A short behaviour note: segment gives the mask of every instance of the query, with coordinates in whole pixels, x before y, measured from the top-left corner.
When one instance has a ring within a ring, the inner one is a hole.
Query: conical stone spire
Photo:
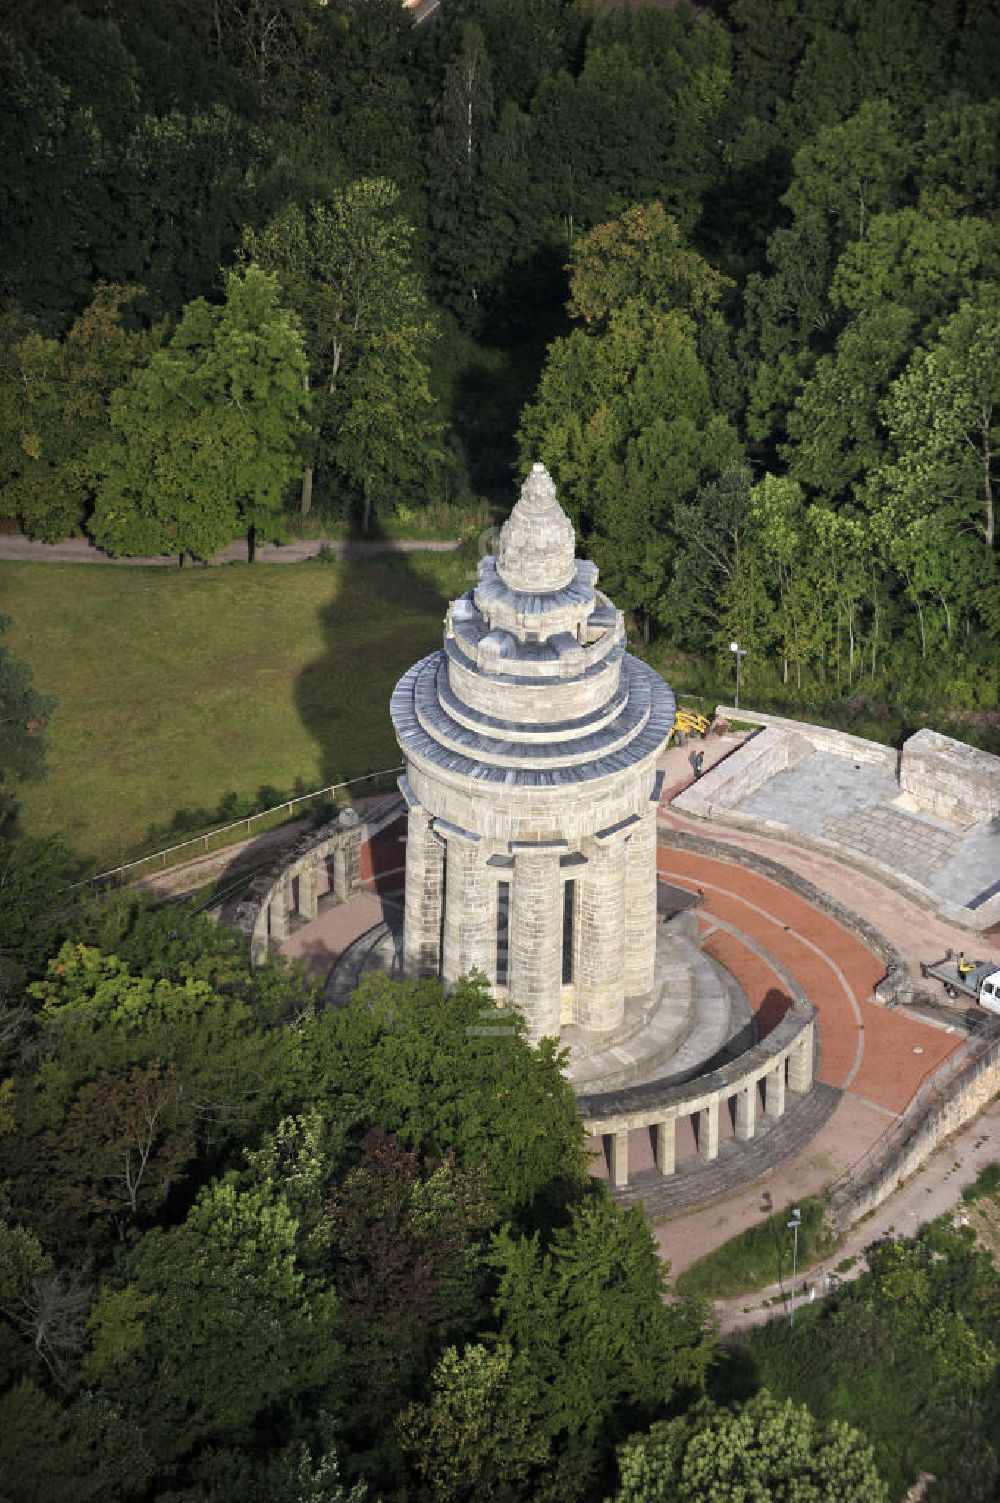
[[[531,594],[547,594],[565,588],[576,575],[575,536],[572,524],[558,503],[554,484],[545,466],[536,462],[525,481],[514,509],[501,530],[496,550],[496,565],[499,576],[511,590]]]

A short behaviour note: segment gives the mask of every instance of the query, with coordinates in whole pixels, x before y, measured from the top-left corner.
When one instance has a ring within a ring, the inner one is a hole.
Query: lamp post
[[[747,650],[741,649],[735,641],[730,642],[730,649],[735,658],[736,670],[735,709],[739,710],[740,675],[741,659],[747,655]]]
[[[798,1234],[801,1223],[801,1208],[795,1207],[792,1212],[792,1219],[787,1222],[787,1227],[793,1230],[793,1269],[791,1289],[790,1316],[790,1325],[794,1326],[795,1300],[795,1289],[797,1270],[797,1252]]]

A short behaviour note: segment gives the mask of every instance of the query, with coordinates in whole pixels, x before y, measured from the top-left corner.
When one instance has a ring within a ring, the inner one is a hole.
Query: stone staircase
[[[344,1006],[366,973],[378,972],[397,980],[402,979],[402,927],[400,919],[398,925],[383,922],[366,931],[351,943],[340,957],[326,983],[325,1000],[332,1006]]]
[[[804,1097],[788,1092],[785,1115],[773,1122],[761,1114],[757,1120],[757,1135],[747,1144],[728,1137],[721,1142],[718,1159],[708,1164],[695,1157],[680,1161],[674,1176],[662,1176],[654,1168],[631,1175],[627,1187],[612,1191],[615,1199],[624,1206],[641,1205],[646,1216],[655,1222],[740,1190],[792,1155],[818,1132],[837,1107],[843,1093],[835,1087],[817,1082]]]
[[[564,1039],[574,1047],[566,1074],[577,1094],[593,1095],[648,1081],[680,1083],[706,1070],[730,1049],[741,1052],[752,1032],[752,1015],[748,1001],[733,979],[701,951],[696,940],[663,925],[657,934],[655,1005],[645,1007],[641,1026],[602,1047],[572,1039],[572,1030],[564,1030]]]

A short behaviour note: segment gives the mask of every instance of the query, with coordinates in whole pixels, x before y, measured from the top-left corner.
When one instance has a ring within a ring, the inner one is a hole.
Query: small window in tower
[[[562,984],[567,985],[573,982],[574,917],[575,897],[575,879],[564,882],[563,930],[562,943]]]
[[[510,882],[499,882],[497,900],[496,947],[496,984],[504,986],[508,985],[508,955]]]

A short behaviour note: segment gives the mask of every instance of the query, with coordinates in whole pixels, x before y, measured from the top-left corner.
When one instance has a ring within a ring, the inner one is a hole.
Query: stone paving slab
[[[943,824],[893,807],[881,805],[838,817],[825,820],[822,832],[826,837],[872,858],[886,862],[926,885],[938,869],[955,857],[963,842],[956,832]]]
[[[895,777],[884,769],[828,753],[812,752],[788,769],[776,775],[734,807],[741,813],[776,822],[810,835],[823,836],[828,819],[840,819],[894,800],[900,792]]]
[[[786,770],[778,773],[733,807],[732,811],[806,836],[829,840],[864,859],[873,860],[959,906],[981,899],[1000,878],[1000,820],[993,819],[971,828],[960,828],[915,807],[910,799],[902,794],[895,776],[886,768],[826,751],[814,751]]]

